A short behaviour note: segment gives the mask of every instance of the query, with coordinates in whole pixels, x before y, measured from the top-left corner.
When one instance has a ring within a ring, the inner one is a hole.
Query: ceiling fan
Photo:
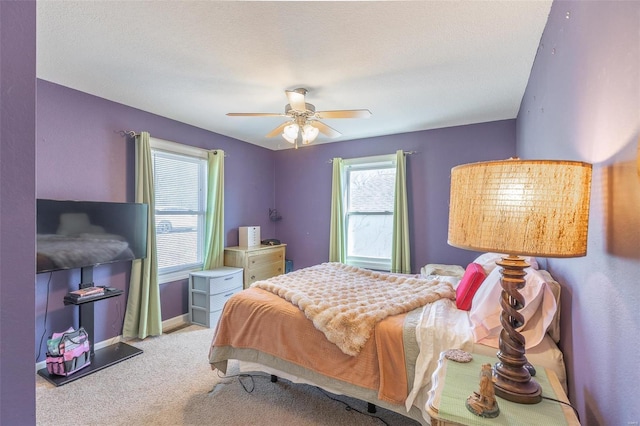
[[[329,137],[334,138],[342,135],[341,133],[320,121],[322,119],[349,118],[368,118],[372,115],[368,109],[346,110],[316,111],[315,106],[305,102],[305,96],[308,91],[304,88],[297,88],[292,90],[284,90],[289,102],[285,107],[285,113],[227,113],[227,116],[277,116],[288,117],[289,119],[267,134],[266,137],[274,137],[280,134],[290,143],[294,144],[295,148],[298,149],[298,143],[305,145],[314,141],[320,132]]]

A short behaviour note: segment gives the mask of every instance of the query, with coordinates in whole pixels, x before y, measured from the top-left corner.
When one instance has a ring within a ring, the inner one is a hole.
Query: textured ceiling
[[[332,119],[323,121],[343,134],[335,140],[322,135],[314,143],[324,143],[512,118],[516,117],[552,1],[499,1],[257,2],[233,1],[41,1],[37,1],[37,74],[39,78],[274,150],[292,147],[280,137],[270,138],[263,136],[285,120],[280,117],[227,117],[226,112],[283,112],[287,99],[283,90],[304,87],[309,90],[306,100],[320,110],[369,108],[373,116],[368,119]]]

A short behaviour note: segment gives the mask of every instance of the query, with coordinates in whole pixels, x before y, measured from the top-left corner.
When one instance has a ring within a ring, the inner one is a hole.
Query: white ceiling
[[[180,1],[38,1],[37,5],[37,74],[39,78],[274,150],[292,147],[280,137],[270,138],[263,136],[285,120],[280,117],[227,117],[226,112],[283,112],[287,99],[283,90],[304,87],[310,90],[305,99],[319,110],[368,109],[373,113],[370,119],[332,119],[323,121],[344,135],[332,140],[321,134],[315,144],[514,118],[517,114],[552,1],[353,1],[307,2]]]

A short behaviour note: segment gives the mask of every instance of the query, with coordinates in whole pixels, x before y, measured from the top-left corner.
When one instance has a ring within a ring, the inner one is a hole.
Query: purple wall
[[[477,254],[449,247],[446,243],[449,190],[448,183],[450,167],[466,162],[505,158],[515,153],[515,120],[511,120],[340,143],[315,145],[295,150],[274,152],[45,81],[37,80],[37,198],[113,201],[133,201],[133,141],[121,136],[119,130],[148,130],[152,136],[205,148],[225,149],[225,213],[226,245],[237,245],[237,226],[260,225],[263,237],[278,237],[288,244],[288,256],[298,268],[327,260],[331,174],[331,164],[326,161],[335,156],[352,157],[392,153],[397,149],[416,151],[408,160],[408,187],[410,195],[410,219],[415,238],[412,245],[414,271],[429,262],[467,263]],[[63,295],[79,283],[79,271],[62,271],[51,274],[38,274],[36,285],[36,346],[41,349],[38,361],[43,359],[46,336],[77,323],[77,309],[63,305]],[[126,296],[103,301],[95,306],[96,316],[94,341],[99,342],[120,334],[126,303]],[[162,319],[166,320],[187,313],[187,282],[183,281],[161,285]],[[128,290],[129,263],[99,266],[95,270],[95,283]],[[269,222],[268,209],[276,206],[285,219],[277,223]]]
[[[209,149],[217,148],[225,150],[225,228],[227,245],[237,245],[237,226],[260,225],[266,234],[274,234],[274,226],[268,219],[268,210],[273,204],[274,184],[273,151],[242,142],[45,81],[37,80],[37,198],[113,201],[132,201],[134,197],[134,141],[119,135],[120,130],[150,131],[150,136]],[[77,309],[63,305],[63,295],[79,283],[79,271],[61,271],[50,274],[37,274],[36,291],[36,345],[40,348],[40,337],[65,329],[77,321]],[[126,295],[95,304],[96,329],[92,339],[97,342],[120,335],[126,303]],[[187,313],[187,281],[183,281],[161,285],[162,320]],[[126,262],[96,267],[94,279],[98,285],[108,285],[125,290],[128,286],[130,264]],[[48,312],[46,331],[44,327],[44,312]],[[44,344],[38,361],[44,358]]]
[[[35,83],[36,61],[36,6],[34,1],[0,1],[0,235],[0,424],[5,425],[35,424],[35,398],[33,353],[34,306],[35,222],[35,156],[36,88]]]
[[[312,145],[293,150],[278,151],[275,156],[276,184],[276,206],[283,217],[276,225],[277,237],[287,244],[287,258],[291,259],[296,269],[327,261],[329,248],[330,208],[332,165],[329,160],[335,157],[350,158],[394,153],[399,149],[418,152],[407,157],[407,180],[410,230],[413,237],[411,244],[412,270],[417,273],[426,263],[441,263],[466,264],[476,257],[478,253],[457,249],[447,245],[449,191],[450,170],[454,166],[465,163],[509,158],[515,154],[515,119],[495,122],[393,135],[347,142]]]
[[[588,250],[587,257],[576,259],[549,259],[547,268],[564,285],[562,300],[562,345],[568,369],[570,398],[579,411],[583,425],[621,425],[638,424],[640,417],[637,388],[640,381],[640,287],[640,179],[637,167],[640,100],[640,2],[590,1],[554,2],[517,120],[518,154],[523,158],[549,158],[587,161],[594,164]]]

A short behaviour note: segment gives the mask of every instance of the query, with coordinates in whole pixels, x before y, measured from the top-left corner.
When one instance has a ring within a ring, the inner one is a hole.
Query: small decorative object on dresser
[[[473,414],[486,418],[494,418],[498,416],[500,412],[495,395],[494,383],[491,364],[486,363],[482,365],[480,376],[479,392],[474,392],[466,399],[466,406]]]
[[[223,266],[215,269],[190,273],[189,282],[189,321],[194,324],[198,324],[211,328],[215,327],[222,312],[222,309],[227,300],[236,293],[242,290],[243,280],[242,268],[228,267]]]
[[[264,245],[253,247],[248,247],[238,246],[225,248],[224,253],[224,265],[228,266],[244,268],[244,289],[248,288],[254,282],[282,274],[285,272],[285,252],[286,244],[274,245]]]
[[[260,226],[245,226],[243,227],[239,227],[239,246],[246,247],[252,247],[260,245]]]

